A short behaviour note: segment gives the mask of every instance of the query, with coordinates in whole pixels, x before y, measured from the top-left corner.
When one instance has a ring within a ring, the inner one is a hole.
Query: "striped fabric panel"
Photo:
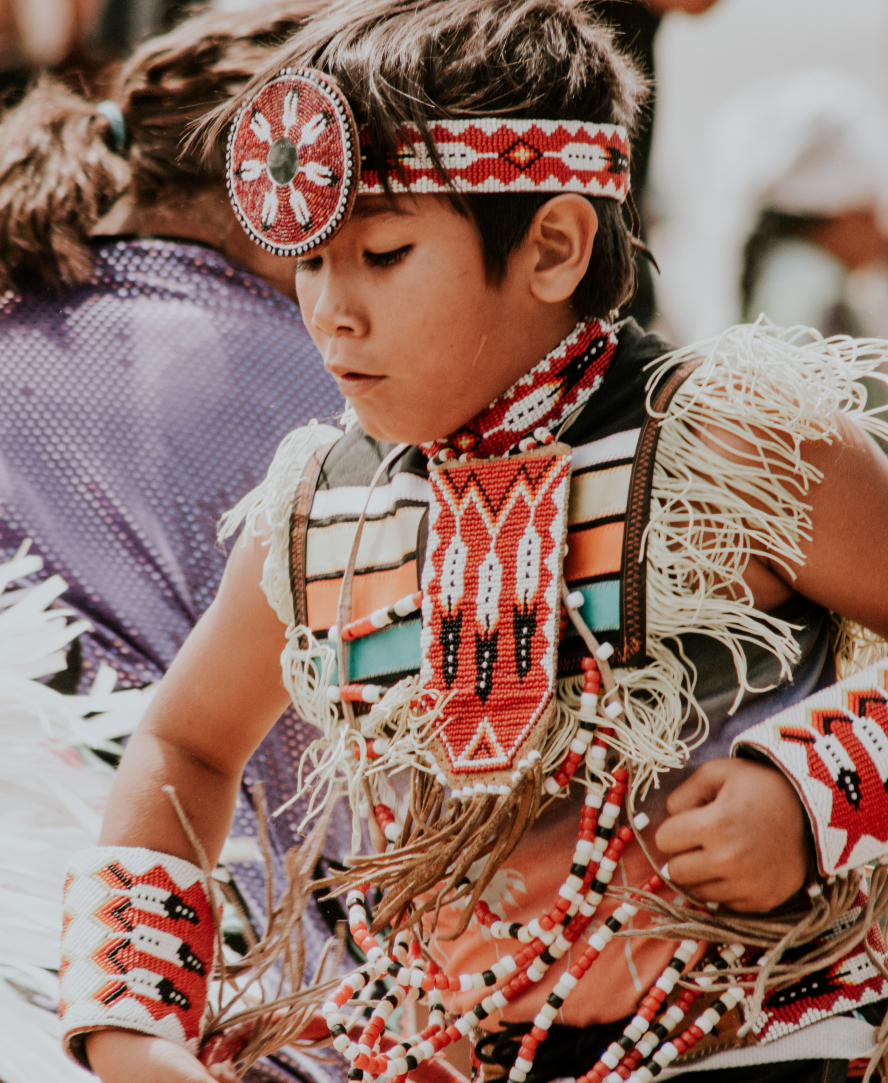
[[[632,467],[631,462],[618,466],[575,474],[572,478],[568,514],[568,526],[572,527],[619,515],[625,516]]]
[[[410,473],[403,472],[396,474],[389,484],[377,486],[372,492],[367,510],[368,517],[372,518],[387,515],[400,503],[406,502],[427,506],[430,498],[430,484],[427,478],[422,478]],[[339,517],[351,517],[356,519],[361,515],[368,497],[369,486],[347,486],[328,490],[317,490],[314,496],[310,516],[311,521],[329,520]]]
[[[386,518],[364,522],[357,562],[358,569],[394,567],[403,564],[406,558],[415,554],[419,525],[426,510],[426,506],[400,506]],[[355,531],[355,518],[322,526],[312,526],[306,564],[308,582],[323,578],[341,577],[350,557]]]
[[[399,567],[381,571],[359,572],[354,575],[352,594],[352,612],[355,619],[368,615],[376,609],[386,607],[408,594],[414,593],[418,590],[416,561],[415,556]],[[316,631],[325,631],[336,622],[338,602],[342,580],[341,576],[307,582],[306,593],[309,627]]]
[[[572,466],[574,473],[594,466],[626,460],[631,460],[634,456],[641,430],[637,428],[616,433],[604,438],[574,448],[572,456]]]
[[[568,584],[584,593],[583,616],[594,633],[617,632],[620,625],[620,572],[625,515],[632,461],[640,432],[635,428],[574,448],[569,517],[568,551],[564,568]],[[429,481],[403,472],[372,493],[365,524],[353,586],[352,614],[356,619],[417,590],[416,543],[418,529],[429,498]],[[316,492],[312,505],[307,558],[308,580],[306,589],[310,627],[322,634],[335,622],[343,570],[349,558],[354,527],[368,497],[368,488],[353,486]],[[412,619],[351,643],[349,654],[349,679],[365,680],[416,671],[420,665],[419,620]]]
[[[564,562],[564,576],[569,583],[578,583],[608,575],[619,575],[621,565],[624,524],[622,520],[573,532],[568,535],[568,553]]]

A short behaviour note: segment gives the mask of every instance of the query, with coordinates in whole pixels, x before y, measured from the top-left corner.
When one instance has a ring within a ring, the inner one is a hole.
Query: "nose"
[[[319,275],[319,292],[315,303],[310,312],[310,324],[315,331],[327,338],[346,336],[359,337],[365,336],[369,328],[369,324],[354,296],[340,276],[335,274],[324,268]]]

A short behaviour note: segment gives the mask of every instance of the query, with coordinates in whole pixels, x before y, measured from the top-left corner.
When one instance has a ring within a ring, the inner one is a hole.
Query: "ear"
[[[525,241],[529,264],[531,293],[539,300],[548,303],[559,303],[569,300],[585,274],[589,263],[598,226],[597,214],[589,200],[576,193],[565,193],[554,197],[541,206],[534,217]]]

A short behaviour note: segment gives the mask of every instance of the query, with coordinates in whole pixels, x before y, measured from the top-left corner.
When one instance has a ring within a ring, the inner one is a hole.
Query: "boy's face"
[[[418,443],[448,436],[484,408],[544,356],[570,331],[576,319],[564,307],[541,304],[530,291],[528,272],[534,257],[520,249],[513,255],[505,281],[494,287],[487,282],[478,232],[473,222],[457,213],[444,195],[359,197],[352,216],[332,241],[297,264],[296,288],[305,322],[339,388],[354,407],[367,434],[386,441]]]

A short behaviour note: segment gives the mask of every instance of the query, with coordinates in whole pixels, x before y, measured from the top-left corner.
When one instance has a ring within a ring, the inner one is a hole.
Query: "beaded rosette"
[[[281,256],[301,255],[329,241],[348,219],[356,194],[377,195],[391,193],[574,191],[624,202],[629,192],[629,140],[622,126],[578,121],[524,120],[497,117],[434,121],[428,133],[440,161],[435,162],[420,131],[408,124],[401,130],[386,189],[366,131],[359,133],[349,104],[330,77],[307,67],[282,71],[241,108],[232,126],[228,145],[227,170],[229,193],[235,212],[249,235],[263,247]]]
[[[241,223],[255,242],[279,255],[300,255],[330,239],[348,217],[358,188],[359,166],[356,156],[358,134],[349,105],[329,78],[309,69],[288,70],[266,85],[239,113],[231,129],[228,148],[228,184],[231,201]]]

